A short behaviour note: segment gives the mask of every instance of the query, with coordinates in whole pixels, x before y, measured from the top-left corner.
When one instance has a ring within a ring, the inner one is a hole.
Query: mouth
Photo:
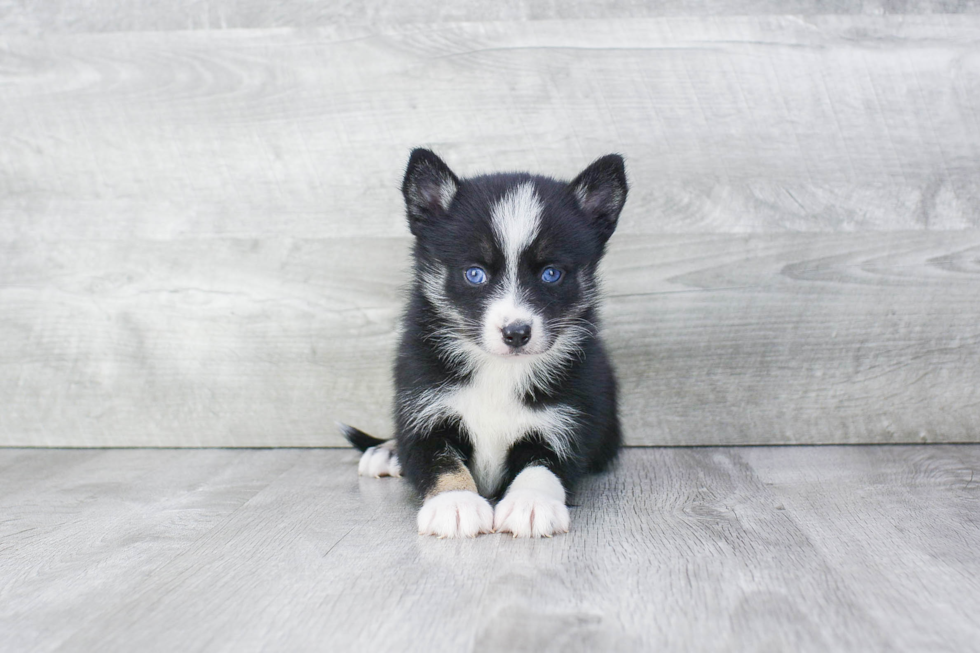
[[[494,346],[488,346],[482,342],[477,345],[485,352],[498,359],[509,360],[536,358],[548,352],[554,343],[548,340],[538,342],[532,342],[527,346],[518,347]]]
[[[540,352],[529,352],[520,350],[518,351],[509,351],[505,353],[495,354],[498,356],[505,358],[517,358],[533,356],[537,355]]]

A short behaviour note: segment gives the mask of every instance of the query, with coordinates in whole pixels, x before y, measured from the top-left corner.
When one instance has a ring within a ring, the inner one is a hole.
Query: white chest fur
[[[497,487],[503,473],[508,451],[519,439],[531,432],[541,433],[560,453],[564,451],[575,413],[566,407],[530,408],[523,403],[520,396],[525,386],[528,369],[515,361],[501,361],[484,365],[476,370],[467,384],[457,387],[442,398],[443,411],[457,417],[470,438],[474,449],[471,468],[481,494],[491,494]]]

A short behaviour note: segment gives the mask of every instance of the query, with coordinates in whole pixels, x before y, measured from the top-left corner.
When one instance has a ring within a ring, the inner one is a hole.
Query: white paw
[[[397,456],[392,447],[387,444],[368,448],[361,456],[358,467],[358,475],[378,478],[384,476],[401,477],[401,468]]]
[[[498,532],[510,532],[516,537],[550,537],[557,533],[568,533],[570,525],[569,512],[564,502],[557,500],[549,494],[529,489],[513,489],[497,504],[494,515],[494,530]]]
[[[418,530],[420,535],[434,535],[441,538],[474,537],[479,534],[491,532],[494,518],[493,510],[487,500],[472,491],[464,490],[454,490],[438,494],[426,500],[418,514]]]

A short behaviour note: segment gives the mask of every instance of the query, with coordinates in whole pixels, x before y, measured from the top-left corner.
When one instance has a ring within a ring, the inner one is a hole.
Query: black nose
[[[531,327],[529,324],[516,322],[504,326],[502,330],[503,341],[510,347],[515,349],[524,346],[530,340],[531,334]]]

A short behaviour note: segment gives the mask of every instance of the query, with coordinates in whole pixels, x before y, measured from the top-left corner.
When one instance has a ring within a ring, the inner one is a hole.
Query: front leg
[[[493,510],[487,500],[478,494],[476,485],[459,449],[459,441],[446,433],[435,433],[410,442],[405,455],[407,474],[424,500],[423,505],[418,514],[417,522],[420,535],[433,535],[442,538],[474,537],[481,533],[490,533],[493,527]]]
[[[508,458],[509,477],[513,479],[507,487],[506,493],[496,506],[493,523],[495,531],[513,533],[514,537],[550,537],[557,533],[568,533],[570,525],[570,517],[565,503],[566,497],[565,487],[557,472],[564,472],[561,460],[545,441],[536,438],[522,441],[512,449]]]

